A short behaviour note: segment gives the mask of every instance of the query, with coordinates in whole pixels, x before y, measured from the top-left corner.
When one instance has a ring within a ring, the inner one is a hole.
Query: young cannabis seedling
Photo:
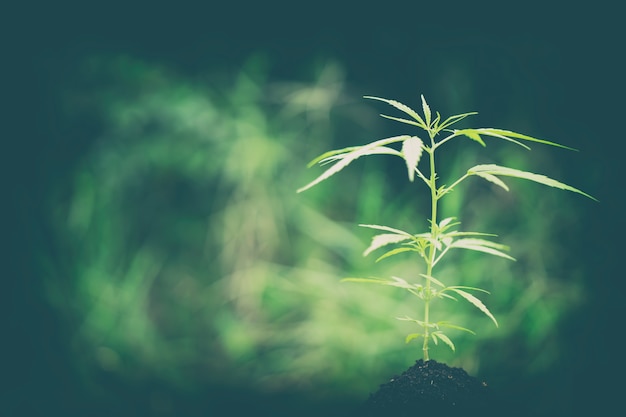
[[[360,146],[353,146],[324,153],[309,163],[309,167],[317,163],[332,165],[312,182],[297,191],[302,192],[329,178],[362,156],[382,154],[398,156],[403,159],[406,166],[409,181],[414,182],[415,176],[424,183],[430,192],[431,211],[429,231],[415,234],[387,226],[366,224],[360,226],[383,232],[373,237],[371,244],[364,252],[364,256],[389,245],[395,246],[378,257],[377,261],[405,252],[416,252],[426,265],[425,273],[419,274],[419,281],[414,283],[398,277],[388,279],[346,278],[342,281],[380,284],[404,289],[423,301],[424,306],[422,318],[401,317],[397,319],[416,323],[421,330],[406,336],[406,342],[422,337],[423,360],[429,360],[429,341],[437,344],[441,340],[454,351],[456,346],[442,329],[455,329],[475,334],[471,330],[446,321],[433,321],[430,315],[430,304],[437,299],[454,299],[459,296],[472,304],[498,325],[497,320],[487,307],[472,292],[489,292],[480,288],[457,285],[447,285],[435,276],[434,269],[452,249],[466,249],[514,260],[507,252],[509,247],[487,239],[496,236],[488,233],[460,231],[455,216],[439,220],[438,215],[439,201],[469,177],[477,176],[509,191],[508,187],[501,177],[514,177],[577,193],[595,200],[591,195],[546,176],[494,164],[477,165],[468,169],[466,173],[449,185],[439,184],[436,163],[436,153],[446,144],[456,138],[468,138],[486,147],[483,137],[489,137],[509,142],[529,150],[525,142],[533,142],[573,150],[566,146],[503,129],[485,128],[452,129],[451,126],[476,112],[463,113],[449,117],[443,121],[437,111],[434,116],[423,95],[421,99],[423,116],[400,102],[366,95],[366,98],[385,102],[409,116],[409,119],[382,115],[382,117],[417,127],[426,132],[426,141],[417,136],[402,135],[379,140]],[[428,158],[428,166],[425,170],[420,163],[424,151]],[[391,144],[399,144],[400,149],[392,148]]]

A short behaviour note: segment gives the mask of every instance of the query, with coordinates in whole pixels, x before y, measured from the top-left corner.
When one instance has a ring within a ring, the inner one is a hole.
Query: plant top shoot
[[[595,200],[592,196],[580,190],[543,175],[494,164],[485,164],[473,166],[448,186],[439,184],[435,156],[442,147],[457,138],[469,139],[486,148],[486,137],[505,141],[529,150],[527,143],[532,142],[572,150],[566,146],[507,130],[492,128],[476,128],[452,129],[453,125],[477,112],[472,112],[455,115],[443,120],[438,112],[433,114],[423,95],[421,95],[422,115],[398,101],[369,96],[364,98],[385,102],[406,115],[410,118],[381,115],[382,117],[419,128],[425,132],[424,137],[405,135],[390,137],[359,146],[353,146],[324,153],[310,162],[308,166],[332,164],[321,175],[298,191],[305,191],[334,175],[362,156],[383,154],[397,156],[404,160],[409,181],[423,183],[430,192],[431,211],[429,231],[415,234],[387,226],[371,224],[359,225],[381,232],[374,236],[364,256],[385,247],[385,252],[377,258],[377,262],[404,252],[416,252],[425,264],[425,272],[414,278],[416,282],[397,277],[389,279],[346,278],[341,281],[379,284],[401,288],[411,293],[424,302],[422,318],[398,317],[399,320],[414,322],[420,330],[406,336],[406,343],[414,339],[422,339],[423,359],[429,361],[429,342],[437,343],[441,341],[455,351],[455,345],[444,330],[453,329],[476,334],[471,330],[447,321],[434,321],[430,316],[430,304],[437,299],[456,299],[460,297],[475,306],[498,326],[496,318],[474,293],[489,293],[484,289],[459,285],[448,285],[436,277],[435,268],[452,249],[465,249],[514,260],[508,253],[509,247],[491,240],[493,234],[459,230],[459,223],[454,216],[439,220],[439,201],[469,177],[479,177],[508,191],[508,187],[502,178],[514,177],[577,193]],[[425,169],[421,163],[425,152],[428,163]]]

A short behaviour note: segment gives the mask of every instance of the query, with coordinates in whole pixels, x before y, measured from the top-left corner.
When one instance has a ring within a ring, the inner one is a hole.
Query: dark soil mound
[[[426,415],[431,412],[436,412],[438,416],[455,415],[472,415],[485,412],[489,395],[487,384],[469,375],[461,368],[452,368],[432,360],[427,361],[419,360],[416,364],[398,376],[391,378],[389,382],[380,386],[378,391],[370,395],[362,410],[362,415],[373,416],[392,416],[397,417]]]

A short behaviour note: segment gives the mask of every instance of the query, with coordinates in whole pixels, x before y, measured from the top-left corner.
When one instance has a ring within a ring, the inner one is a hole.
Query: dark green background
[[[413,102],[417,91],[435,97],[438,90],[430,82],[443,64],[456,61],[471,74],[474,90],[480,93],[475,107],[497,120],[504,100],[513,93],[525,97],[536,118],[537,130],[546,138],[567,138],[566,143],[582,151],[563,168],[564,178],[600,199],[600,204],[583,203],[581,221],[587,233],[582,236],[566,236],[563,243],[585,267],[591,303],[573,319],[566,333],[569,349],[563,352],[562,366],[548,379],[518,383],[527,392],[553,388],[566,380],[562,388],[572,401],[561,409],[604,413],[619,404],[624,368],[620,345],[624,314],[622,258],[623,208],[623,41],[625,34],[616,8],[599,2],[560,6],[522,2],[501,2],[490,5],[419,2],[317,2],[241,2],[206,4],[198,8],[187,3],[107,2],[91,5],[81,2],[55,2],[17,6],[4,13],[3,83],[4,109],[2,162],[4,242],[2,301],[2,387],[0,407],[10,415],[99,415],[81,400],[82,388],[70,370],[72,361],[54,312],[44,300],[33,250],[50,244],[43,204],[48,188],[65,180],[89,144],[83,138],[96,136],[99,128],[88,120],[70,122],[59,106],[59,98],[67,88],[77,88],[78,65],[84,57],[94,53],[125,54],[169,66],[190,77],[210,68],[236,71],[251,54],[263,51],[269,59],[271,77],[294,78],[306,73],[316,60],[334,58],[346,66],[347,80],[363,89],[362,94],[374,94]],[[118,415],[142,415],[141,396],[145,387],[127,386],[112,392],[124,405]],[[182,399],[189,415],[204,415],[202,397]],[[235,391],[225,391],[222,397],[235,396]],[[518,83],[511,86],[511,72]]]

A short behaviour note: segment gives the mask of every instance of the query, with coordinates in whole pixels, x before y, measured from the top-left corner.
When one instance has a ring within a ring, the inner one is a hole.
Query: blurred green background
[[[464,229],[497,233],[500,241],[511,246],[516,263],[471,253],[454,253],[438,271],[442,280],[486,288],[493,294],[481,297],[500,321],[499,329],[469,305],[440,302],[433,314],[477,331],[477,335],[450,334],[458,348],[433,347],[432,357],[487,380],[499,397],[523,414],[562,415],[594,406],[586,397],[609,404],[614,388],[592,384],[615,372],[616,349],[610,341],[623,310],[616,251],[622,225],[620,199],[614,196],[621,174],[611,123],[618,120],[619,70],[607,53],[618,40],[618,31],[583,9],[569,11],[571,26],[520,2],[515,12],[468,6],[452,9],[444,24],[433,13],[447,10],[411,3],[381,11],[380,7],[331,8],[320,2],[308,5],[222,5],[196,9],[136,5],[88,10],[42,6],[10,51],[15,53],[7,77],[14,110],[6,147],[7,233],[5,372],[6,385],[0,405],[2,415],[232,415],[252,409],[263,415],[340,415],[422,356],[419,343],[404,344],[404,336],[415,329],[393,318],[421,311],[421,304],[398,290],[338,282],[343,276],[416,277],[422,270],[415,258],[399,256],[377,264],[361,255],[373,234],[357,223],[383,224],[418,233],[427,229],[427,190],[406,180],[405,168],[391,157],[368,157],[302,195],[294,191],[322,172],[318,167],[306,169],[307,162],[324,151],[412,131],[378,116],[391,109],[362,99],[363,94],[394,98],[418,109],[420,93],[444,116],[476,110],[467,127],[500,127],[552,140],[581,150],[577,153],[534,146],[532,151],[489,141],[486,150],[471,141],[451,143],[440,163],[441,178],[455,178],[475,163],[499,163],[546,174],[598,196],[599,204],[576,195],[512,180],[510,194],[473,180],[443,201],[444,216],[460,214]]]

